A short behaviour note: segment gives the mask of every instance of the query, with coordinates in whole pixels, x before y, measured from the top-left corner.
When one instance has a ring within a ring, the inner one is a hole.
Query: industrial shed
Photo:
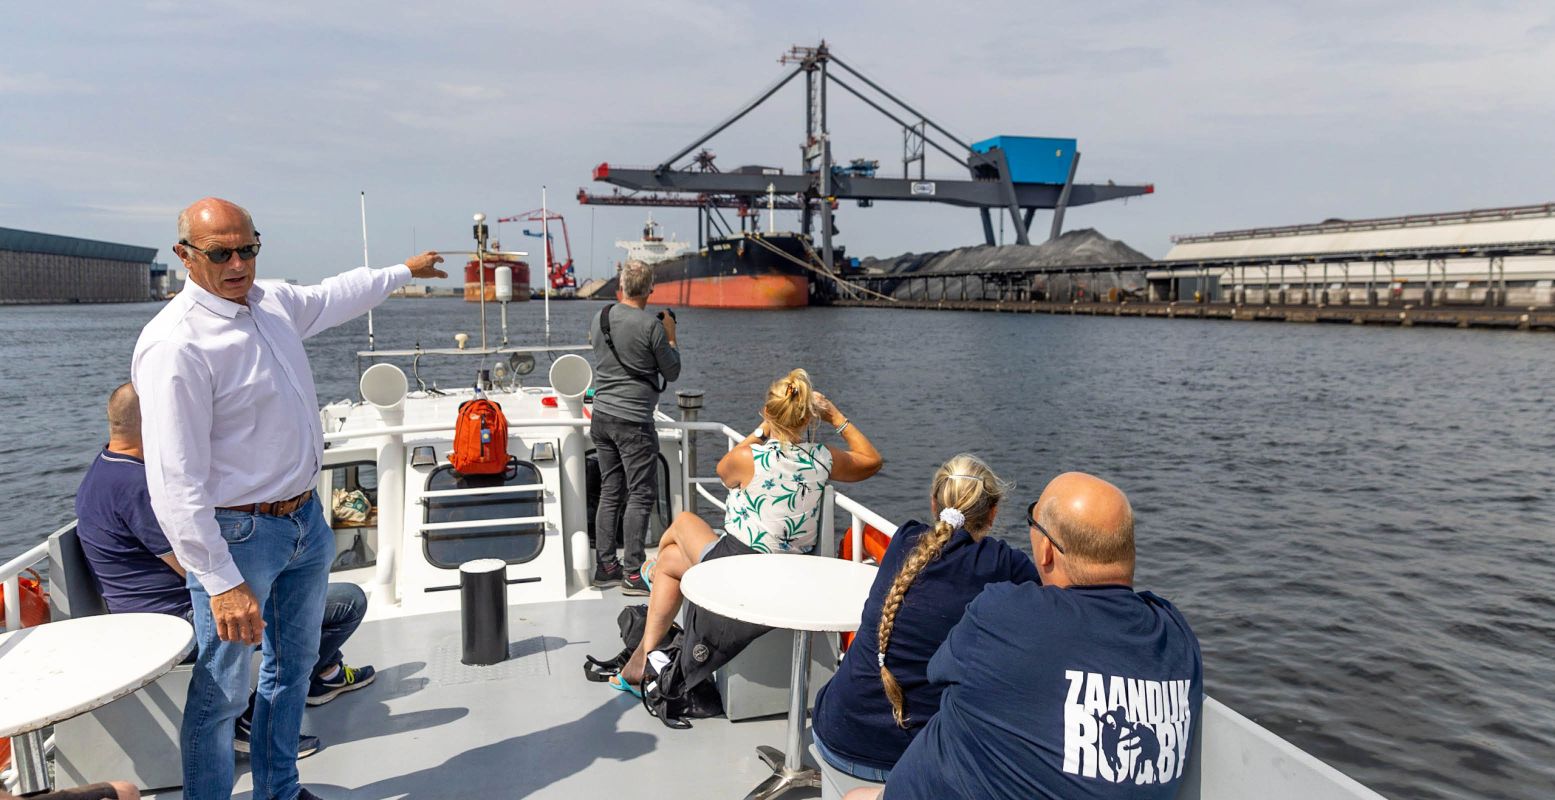
[[[1555,204],[1359,220],[1331,220],[1320,223],[1175,237],[1164,262],[1204,263],[1203,280],[1162,272],[1151,272],[1152,293],[1162,299],[1189,299],[1193,293],[1206,290],[1211,300],[1255,304],[1368,304],[1406,302],[1434,305],[1467,303],[1488,305],[1541,306],[1555,304]]]
[[[21,304],[134,302],[152,300],[151,272],[157,249],[0,227],[0,304]]]

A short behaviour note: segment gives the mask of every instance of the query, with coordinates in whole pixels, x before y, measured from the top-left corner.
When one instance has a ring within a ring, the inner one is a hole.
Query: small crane
[[[560,213],[535,209],[524,213],[498,218],[497,223],[520,222],[542,222],[541,230],[537,232],[526,229],[522,232],[527,236],[541,238],[545,244],[547,285],[547,291],[563,297],[574,296],[577,288],[573,259],[570,248],[570,241],[565,220]],[[560,222],[564,241],[565,261],[557,261],[554,248],[549,246],[550,241],[549,224],[553,220]]]

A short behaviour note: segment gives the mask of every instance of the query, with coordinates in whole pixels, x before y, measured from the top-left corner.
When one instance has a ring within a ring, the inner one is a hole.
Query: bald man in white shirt
[[[312,490],[322,463],[322,437],[316,393],[302,340],[365,313],[412,278],[446,278],[431,250],[387,269],[357,268],[308,287],[255,283],[259,235],[247,210],[225,200],[206,197],[179,214],[177,254],[190,274],[186,287],[144,328],[135,348],[131,378],[140,397],[147,478],[153,508],[178,560],[188,572],[198,651],[185,708],[182,743],[186,800],[228,800],[233,789],[233,720],[246,709],[251,646],[263,643],[263,655],[251,737],[251,763],[255,797],[292,800],[316,797],[299,784],[296,760],[302,713],[318,645],[329,564],[334,555],[333,537]]]

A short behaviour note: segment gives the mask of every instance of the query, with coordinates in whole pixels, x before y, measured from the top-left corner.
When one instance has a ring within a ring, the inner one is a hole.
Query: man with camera
[[[596,449],[601,485],[595,524],[596,567],[591,582],[594,587],[621,585],[623,594],[648,595],[648,588],[640,574],[650,513],[659,496],[655,472],[659,449],[653,417],[660,395],[679,376],[681,367],[673,312],[651,315],[645,308],[653,287],[652,267],[635,260],[624,263],[619,280],[621,302],[607,306],[592,322],[589,338],[595,353],[595,392],[590,432]],[[624,563],[616,557],[617,544],[624,545]]]

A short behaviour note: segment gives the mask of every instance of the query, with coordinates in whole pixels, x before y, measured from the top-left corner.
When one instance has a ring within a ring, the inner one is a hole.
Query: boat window
[[[325,468],[330,492],[329,500],[324,506],[326,520],[335,533],[336,555],[331,565],[331,571],[342,571],[375,564],[377,545],[377,511],[378,491],[376,465],[373,461],[359,461]]]
[[[510,564],[524,563],[538,557],[543,546],[546,528],[543,522],[509,523],[423,531],[424,553],[429,562],[440,568],[455,568],[467,561],[480,558],[499,558]],[[544,517],[543,491],[529,491],[515,494],[479,494],[426,498],[423,523],[440,523]],[[533,464],[513,459],[504,475],[461,475],[445,464],[434,469],[427,477],[426,491],[472,490],[508,486],[538,485],[543,482],[539,471]]]

